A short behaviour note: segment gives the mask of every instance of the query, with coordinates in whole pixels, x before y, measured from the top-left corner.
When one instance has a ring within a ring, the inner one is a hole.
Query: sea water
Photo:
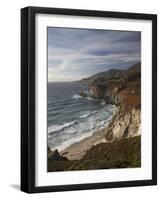
[[[89,86],[82,84],[78,82],[56,82],[54,83],[48,83],[48,109],[47,107],[48,113],[48,146],[53,150],[57,148],[59,151],[63,150],[68,147],[72,144],[92,135],[95,132],[104,128],[108,126],[108,124],[112,117],[116,109],[116,107],[112,105],[105,104],[104,100],[95,100],[90,97],[90,90]],[[81,91],[85,92],[89,97],[82,97],[79,95]]]

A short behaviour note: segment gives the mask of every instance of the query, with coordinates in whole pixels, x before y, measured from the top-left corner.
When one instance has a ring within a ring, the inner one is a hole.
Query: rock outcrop
[[[60,155],[57,149],[53,153],[48,147],[48,171],[64,171],[77,170],[100,169],[107,169],[135,167],[141,167],[141,67],[140,63],[133,66],[126,70],[110,70],[110,72],[105,73],[105,72],[97,74],[82,81],[90,86],[90,97],[97,99],[102,99],[108,104],[113,104],[117,106],[117,110],[115,114],[110,122],[108,126],[104,131],[105,138],[105,142],[94,145],[89,149],[85,153],[83,157],[79,160],[68,160],[64,156],[64,154]],[[86,93],[82,92],[79,94],[83,97],[86,97]]]
[[[106,89],[107,89],[104,83],[100,82],[92,84],[90,92],[91,92],[91,97],[97,99],[104,99],[105,97]]]
[[[85,92],[81,91],[79,95],[82,97],[87,97],[88,96]]]
[[[127,112],[123,112],[122,113],[121,108],[119,108],[110,124],[109,125],[106,131],[106,139],[109,141],[111,141],[119,139],[127,138],[137,136],[141,134],[141,111],[138,109],[133,108]]]
[[[115,115],[109,125],[106,132],[107,132],[106,136],[107,140],[113,141],[115,139],[126,138],[140,135],[141,134],[141,130],[140,126],[141,122],[141,81],[140,76],[141,78],[141,73],[140,64],[136,64],[125,71],[123,75],[121,73],[121,76],[116,79],[111,79],[113,78],[106,80],[105,78],[101,78],[97,79],[92,83],[91,88],[91,94],[93,98],[99,99],[103,99],[109,104],[113,104],[118,106],[118,109]]]
[[[59,149],[54,149],[56,150],[52,151],[49,146],[48,148],[48,159],[56,161],[67,160],[69,160],[65,157],[60,155],[59,151],[57,150]]]

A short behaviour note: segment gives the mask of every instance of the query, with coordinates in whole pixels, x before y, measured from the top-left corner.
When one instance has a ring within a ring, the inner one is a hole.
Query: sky
[[[70,81],[79,80],[90,76],[96,73],[104,71],[108,71],[110,69],[125,69],[141,60],[141,32],[121,31],[104,30],[88,29],[60,28],[49,27],[48,30],[48,82],[66,81]]]

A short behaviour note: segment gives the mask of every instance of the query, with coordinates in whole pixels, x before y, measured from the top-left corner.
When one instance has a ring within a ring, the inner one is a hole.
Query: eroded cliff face
[[[96,85],[92,85],[91,88],[90,93],[91,91],[91,95],[93,98],[100,99],[104,99],[105,98],[105,94],[107,89],[105,85],[103,84],[94,84]]]
[[[111,141],[119,139],[127,138],[137,136],[141,134],[141,111],[138,109],[134,108],[126,112],[121,111],[121,108],[118,108],[118,110],[115,115],[108,127],[106,131],[106,137],[107,141]]]
[[[48,149],[49,154],[48,161],[48,171],[86,170],[93,169],[107,169],[122,168],[141,167],[141,100],[141,76],[140,63],[139,63],[119,73],[114,70],[110,76],[106,73],[97,74],[96,76],[87,78],[87,80],[82,80],[91,87],[91,98],[102,99],[108,104],[112,104],[117,105],[117,110],[113,118],[104,132],[106,140],[101,143],[93,145],[91,148],[86,151],[84,156],[79,160],[70,160],[64,159],[65,155],[60,155],[58,151],[52,152]],[[84,96],[88,95],[81,91],[80,95]]]
[[[115,115],[109,125],[106,132],[106,139],[109,141],[137,136],[141,134],[141,83],[139,69],[138,71],[138,68],[136,72],[135,69],[133,74],[131,70],[129,74],[126,74],[126,77],[120,77],[120,78],[116,80],[110,79],[112,80],[97,79],[99,80],[94,81],[91,87],[91,94],[94,98],[103,99],[109,104],[113,104],[118,106],[118,109]]]

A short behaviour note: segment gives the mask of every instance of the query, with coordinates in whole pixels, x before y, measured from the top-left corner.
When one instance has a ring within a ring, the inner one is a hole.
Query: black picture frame
[[[56,8],[34,7],[27,7],[21,9],[21,190],[28,193],[47,192],[53,192],[73,190],[98,189],[123,187],[140,186],[157,185],[157,15],[151,14],[128,13],[103,11],[87,10],[64,9]],[[148,180],[127,181],[115,182],[98,183],[82,184],[71,185],[49,186],[36,187],[35,184],[35,119],[35,91],[36,93],[35,84],[35,18],[35,14],[55,14],[77,16],[103,17],[114,18],[129,19],[148,20],[152,20],[152,179]]]

